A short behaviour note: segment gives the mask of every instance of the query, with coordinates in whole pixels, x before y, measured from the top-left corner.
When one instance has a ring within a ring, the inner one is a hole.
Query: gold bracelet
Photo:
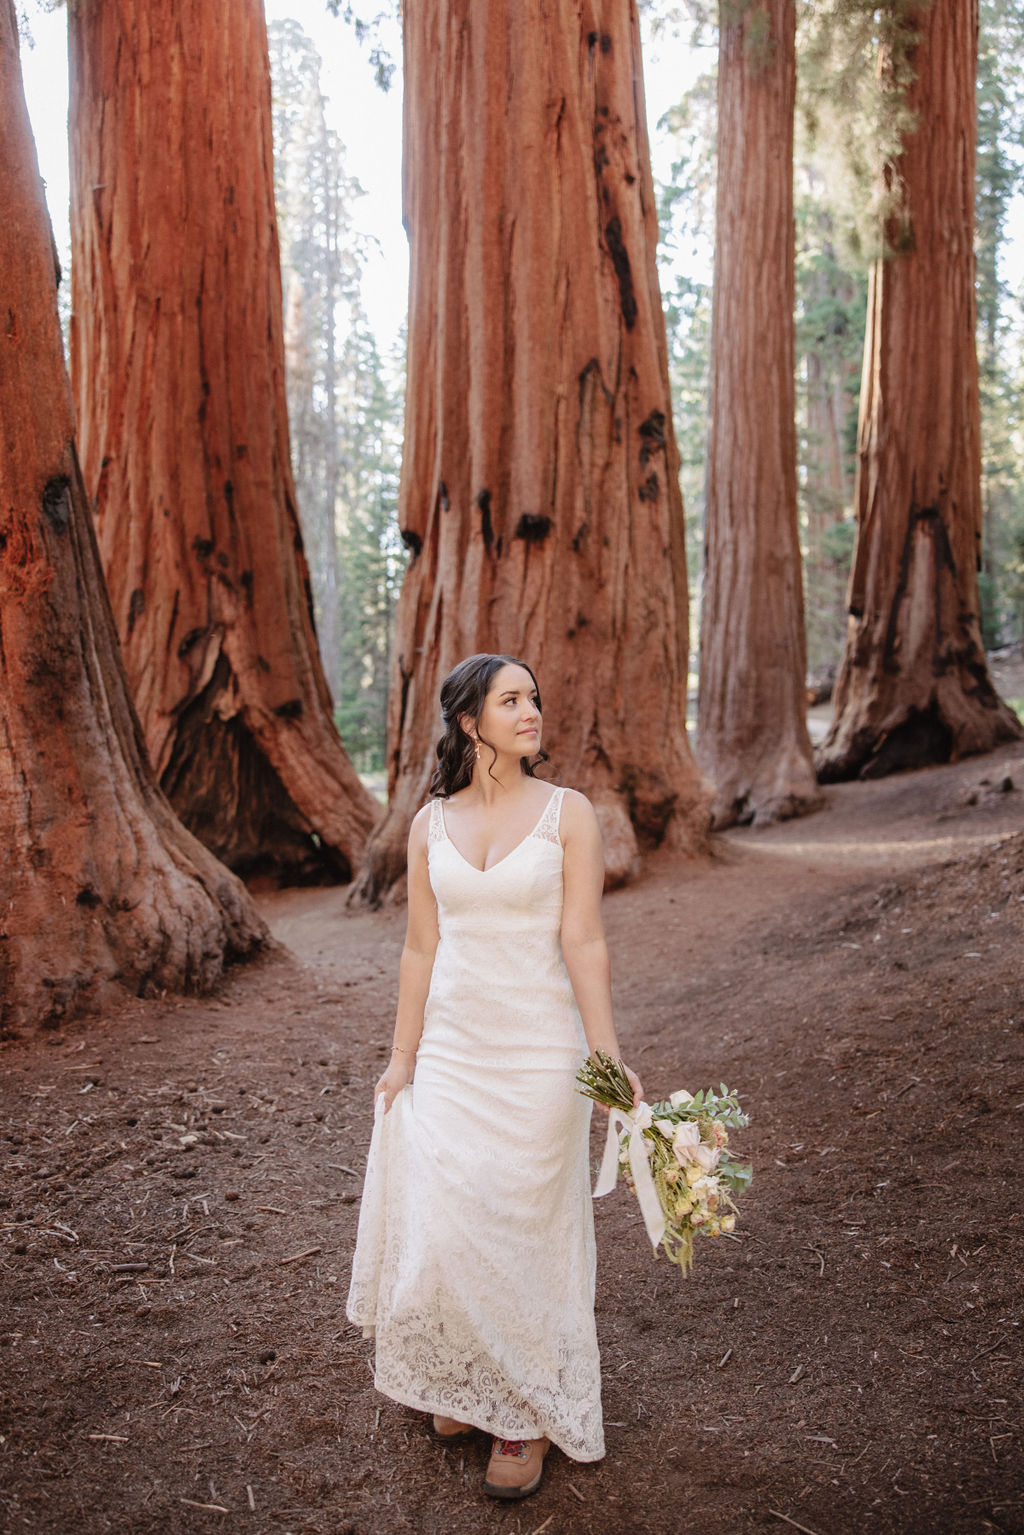
[[[393,1044],[392,1049],[392,1053],[401,1053],[409,1055],[416,1054],[415,1050],[408,1050]]]

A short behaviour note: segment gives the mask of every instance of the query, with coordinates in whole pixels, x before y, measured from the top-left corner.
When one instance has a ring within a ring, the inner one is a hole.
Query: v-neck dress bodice
[[[390,1112],[375,1117],[347,1314],[376,1337],[376,1384],[383,1393],[408,1406],[453,1417],[510,1439],[549,1438],[577,1460],[596,1460],[604,1453],[594,1302],[595,1256],[588,1160],[589,1101],[575,1091],[575,1074],[586,1053],[586,1041],[561,952],[562,856],[559,822],[564,791],[556,788],[534,829],[498,863],[483,871],[465,859],[447,834],[441,802],[433,802],[428,833],[428,866],[440,927],[413,1084],[398,1094]]]

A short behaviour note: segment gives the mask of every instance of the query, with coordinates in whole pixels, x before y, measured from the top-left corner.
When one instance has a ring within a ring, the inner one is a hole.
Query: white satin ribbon
[[[649,1105],[642,1101],[633,1112],[609,1109],[608,1132],[604,1154],[593,1194],[594,1198],[602,1197],[615,1187],[619,1171],[620,1131],[628,1131],[628,1160],[638,1201],[648,1235],[654,1248],[660,1244],[666,1229],[666,1222],[650,1169],[643,1130],[653,1124],[653,1114]]]

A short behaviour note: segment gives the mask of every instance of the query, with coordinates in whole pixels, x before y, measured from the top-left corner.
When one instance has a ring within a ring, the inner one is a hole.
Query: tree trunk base
[[[837,718],[815,758],[821,783],[878,778],[892,773],[953,762],[968,756],[982,754],[1024,736],[1024,726],[989,686],[975,701],[975,707],[968,712],[963,705],[969,700],[958,690],[954,696],[955,712],[945,709],[939,695],[922,707],[908,706],[900,712],[892,711],[884,724],[866,717],[868,710],[861,710],[859,721],[845,713]]]
[[[593,806],[601,831],[604,849],[606,890],[619,888],[631,882],[640,873],[641,861],[636,832],[624,806],[620,800],[612,797],[594,799]]]
[[[185,858],[177,869],[153,863],[139,869],[139,878],[112,898],[83,882],[75,902],[63,911],[33,911],[29,905],[0,932],[0,1040],[17,1038],[24,1028],[55,1029],[76,1018],[119,1006],[132,998],[157,996],[164,992],[203,993],[218,985],[228,967],[278,947],[245,896],[244,890],[224,869],[219,870],[206,850],[194,844],[198,867]],[[163,850],[151,849],[158,857],[174,835],[168,815]]]
[[[173,757],[161,775],[161,786],[181,820],[204,846],[243,879],[266,878],[281,886],[305,886],[349,883],[355,870],[346,850],[361,846],[370,823],[356,794],[346,797],[339,791],[333,804],[325,802],[323,785],[316,785],[325,814],[318,825],[310,822],[270,761],[242,711],[226,719],[218,705],[232,696],[228,663],[222,654],[208,688],[180,717],[174,736]],[[352,825],[323,825],[328,814],[337,822],[349,807]],[[302,721],[280,721],[279,730],[301,728]],[[319,802],[316,792],[306,793],[306,802]]]
[[[719,831],[734,825],[751,825],[760,828],[815,812],[823,806],[824,798],[810,762],[798,745],[781,751],[762,767],[752,781],[748,776],[725,767],[714,770],[715,789],[711,815],[712,830]]]
[[[372,834],[367,844],[357,877],[348,896],[347,905],[377,910],[387,902],[397,904],[405,900],[409,818],[392,805]]]

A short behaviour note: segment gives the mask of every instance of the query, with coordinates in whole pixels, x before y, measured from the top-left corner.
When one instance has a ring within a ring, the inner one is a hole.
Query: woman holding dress
[[[541,759],[541,699],[531,668],[506,655],[475,655],[456,666],[440,690],[444,728],[429,802],[412,822],[408,859],[408,917],[391,1060],[375,1087],[375,1113],[348,1304],[348,1317],[376,1337],[375,1385],[387,1397],[432,1415],[434,1434],[447,1442],[481,1429],[495,1437],[483,1490],[498,1498],[519,1498],[537,1490],[550,1442],[581,1462],[604,1455],[599,1359],[594,1316],[595,1248],[588,1161],[590,1101],[576,1091],[576,1073],[587,1051],[619,1055],[612,1011],[608,958],[600,912],[604,873],[601,837],[594,810],[583,795],[535,779],[532,764]],[[643,1093],[635,1073],[627,1072],[638,1104]]]

